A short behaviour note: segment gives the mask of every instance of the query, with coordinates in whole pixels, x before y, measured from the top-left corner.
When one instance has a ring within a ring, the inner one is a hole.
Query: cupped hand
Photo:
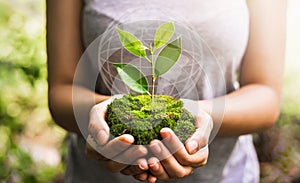
[[[152,174],[148,176],[148,182],[155,182],[157,179],[165,181],[169,181],[175,179],[182,178],[189,175],[193,173],[194,169],[205,165],[207,161],[209,152],[208,146],[208,142],[211,131],[213,126],[213,122],[210,116],[199,108],[197,108],[198,102],[185,99],[184,102],[187,109],[194,115],[196,123],[196,131],[183,145],[182,143],[171,129],[167,128],[163,128],[161,131],[162,141],[156,140],[151,141],[150,148],[154,155],[154,156],[147,160]],[[195,107],[191,110],[188,108],[192,106]]]
[[[107,105],[112,102],[112,98],[109,99],[96,105],[92,108],[90,112],[89,129],[90,134],[87,139],[86,148],[86,155],[91,158],[97,160],[101,166],[107,169],[112,172],[119,172],[125,175],[129,175],[136,176],[140,179],[147,179],[146,172],[148,169],[147,160],[143,157],[148,154],[147,148],[141,145],[133,145],[134,141],[133,135],[125,134],[110,140],[110,133],[109,128],[105,120],[105,116]]]

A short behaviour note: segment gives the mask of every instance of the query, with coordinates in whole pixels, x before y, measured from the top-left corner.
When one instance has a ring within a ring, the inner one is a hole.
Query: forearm
[[[279,114],[280,98],[277,93],[270,87],[263,85],[250,84],[243,87],[225,96],[219,101],[225,101],[224,109],[216,113],[214,109],[223,105],[213,100],[200,101],[201,108],[202,108],[211,115],[215,123],[222,123],[218,133],[218,135],[223,136],[233,136],[252,133],[259,132],[264,130],[272,126],[276,120]]]
[[[101,95],[94,92],[85,88],[77,86],[73,88],[72,85],[66,84],[62,84],[57,86],[49,87],[49,108],[51,112],[53,118],[56,123],[63,128],[68,131],[73,132],[80,134],[81,133],[75,118],[73,106],[76,101],[76,106],[80,108],[80,114],[79,115],[88,117],[88,112],[89,114],[90,109],[95,103],[99,103],[109,98],[109,96]],[[72,91],[74,88],[76,91],[76,99],[72,100]]]

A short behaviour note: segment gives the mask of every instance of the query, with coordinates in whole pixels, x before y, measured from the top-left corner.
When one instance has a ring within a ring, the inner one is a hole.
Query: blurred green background
[[[28,182],[32,183],[39,182],[61,182],[63,174],[66,151],[65,142],[66,132],[54,124],[50,116],[47,106],[47,78],[45,43],[45,2],[38,0],[0,0],[0,125],[0,182]],[[299,0],[289,0],[288,13],[288,30],[285,74],[282,101],[282,112],[277,124],[271,129],[266,132],[254,136],[255,142],[261,165],[261,182],[265,183],[300,182],[300,84],[300,4]]]

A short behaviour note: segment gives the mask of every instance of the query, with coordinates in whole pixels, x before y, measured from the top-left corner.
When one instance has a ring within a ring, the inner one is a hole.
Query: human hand
[[[110,140],[109,136],[110,133],[109,128],[105,120],[105,116],[107,105],[112,102],[112,98],[109,99],[96,105],[92,108],[90,112],[89,129],[90,134],[87,139],[86,148],[86,155],[89,157],[99,161],[100,166],[105,168],[112,172],[119,172],[125,175],[130,175],[134,176],[139,175],[139,179],[148,179],[144,178],[148,169],[147,161],[143,157],[148,154],[147,148],[141,145],[132,145],[134,141],[133,135],[125,134]]]
[[[172,130],[168,128],[163,128],[161,131],[162,141],[156,140],[151,141],[150,146],[149,146],[155,156],[149,159],[148,162],[150,169],[151,175],[148,176],[148,182],[152,183],[159,179],[159,180],[168,181],[179,178],[182,178],[191,174],[193,170],[206,164],[208,157],[209,150],[208,147],[208,142],[209,138],[213,125],[211,117],[205,112],[200,109],[198,103],[195,101],[184,99],[183,100],[186,108],[194,115],[196,122],[196,131],[183,145],[181,142]]]

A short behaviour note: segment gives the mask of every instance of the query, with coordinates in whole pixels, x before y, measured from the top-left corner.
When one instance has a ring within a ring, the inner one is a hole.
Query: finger
[[[193,167],[196,168],[206,165],[208,160],[209,150],[208,145],[202,148],[198,151],[190,156],[192,156],[191,160],[192,159],[194,158],[198,160],[199,161],[195,161],[193,164]]]
[[[199,115],[200,116],[195,116],[196,124],[196,132],[186,141],[185,146],[186,148],[190,155],[191,154],[196,153],[198,150],[206,146],[207,146],[210,134],[213,127],[213,123],[212,118],[206,113],[204,112]]]
[[[137,165],[132,165],[127,167],[121,171],[122,174],[127,175],[139,175],[143,173],[149,169],[146,159],[141,159],[137,160]]]
[[[143,173],[136,175],[133,176],[134,178],[140,181],[146,181],[148,178],[148,173],[147,172],[143,172]]]
[[[148,182],[149,183],[154,183],[158,180],[157,179],[155,176],[151,175],[149,175],[147,180]]]
[[[147,154],[147,150],[144,146],[140,145],[141,146],[133,146],[127,150],[115,157],[110,159],[109,161],[100,161],[100,165],[106,168],[110,171],[115,173],[116,172],[120,172],[124,170],[125,169],[129,168],[129,170],[131,170],[133,169],[130,169],[130,165],[137,161],[137,159]],[[127,175],[132,175],[137,174],[142,172],[137,170],[139,169],[136,169],[137,173],[126,171]]]
[[[163,138],[163,142],[164,144],[173,155],[176,159],[181,165],[186,166],[198,167],[207,161],[208,153],[202,153],[204,152],[198,153],[198,152],[194,154],[190,155],[187,151],[186,149],[179,139],[171,129],[167,128],[163,128],[161,131],[161,135]]]
[[[193,168],[194,167],[188,166],[184,166],[180,165],[173,155],[171,155],[167,148],[163,145],[161,141],[157,140],[154,140],[150,142],[150,148],[154,154],[160,161],[160,162],[169,176],[169,177],[174,178],[180,178],[184,177],[188,175],[192,172]],[[149,164],[150,168],[152,167]]]
[[[138,165],[129,165],[131,166],[127,166],[125,169],[121,170],[121,173],[128,176],[131,175],[133,176],[136,175],[143,173],[144,171],[141,170]]]
[[[139,158],[143,157],[147,155],[148,151],[146,147],[142,145],[134,145],[122,153],[112,158],[116,161],[122,162],[126,163],[131,164],[135,163],[138,159]]]
[[[101,160],[105,160],[110,159],[116,156],[124,151],[129,148],[134,141],[134,139],[131,135],[125,134],[123,135],[118,137],[112,140],[107,144],[104,146],[99,146],[91,136],[90,134],[87,139],[86,150],[86,154],[90,157],[94,159]]]
[[[91,149],[96,149],[98,145],[94,138],[90,135],[89,134],[86,140],[86,145],[89,145],[86,147],[89,147]]]
[[[161,164],[159,160],[155,157],[151,157],[148,161],[149,166],[150,170],[150,171],[153,175],[154,176],[149,176],[148,178],[148,182],[155,182],[156,180],[157,179],[165,181],[167,181],[171,180],[171,179],[168,174],[165,170],[163,166]]]
[[[89,124],[88,128],[90,133],[95,139],[98,144],[101,145],[106,144],[109,139],[109,128],[106,122],[105,121],[105,114],[107,105],[111,102],[111,99],[109,99],[96,105],[92,107],[89,117]]]
[[[202,129],[202,131],[206,134],[204,135],[209,136],[211,132],[211,131],[213,128],[213,121],[211,116],[207,113],[203,111],[199,111],[199,114],[195,116],[196,121],[196,125],[195,123],[197,129]]]
[[[120,172],[120,171],[128,166],[129,165],[125,164],[113,161],[114,160],[109,160],[105,161],[106,160],[102,161],[99,161],[99,165],[104,168],[108,170],[113,173],[115,173]]]
[[[106,158],[100,154],[95,150],[97,145],[94,141],[91,136],[88,136],[85,150],[85,155],[86,153],[87,157],[97,160],[107,160],[107,158]]]
[[[147,162],[144,158],[144,162],[139,164],[140,165],[129,165],[122,162],[117,161],[113,160],[109,160],[105,161],[106,160],[99,161],[100,166],[104,167],[105,168],[111,172],[116,173],[116,172],[120,172],[125,175],[136,175],[146,173],[144,172],[149,169],[148,168]],[[135,154],[130,153],[133,155],[131,156],[135,156]],[[143,177],[145,175],[139,175]]]
[[[117,137],[113,139],[106,144],[102,146],[97,146],[97,151],[108,159],[110,159],[116,156],[121,153],[127,149],[132,145],[134,141],[134,137],[128,134],[124,134],[122,135]]]

